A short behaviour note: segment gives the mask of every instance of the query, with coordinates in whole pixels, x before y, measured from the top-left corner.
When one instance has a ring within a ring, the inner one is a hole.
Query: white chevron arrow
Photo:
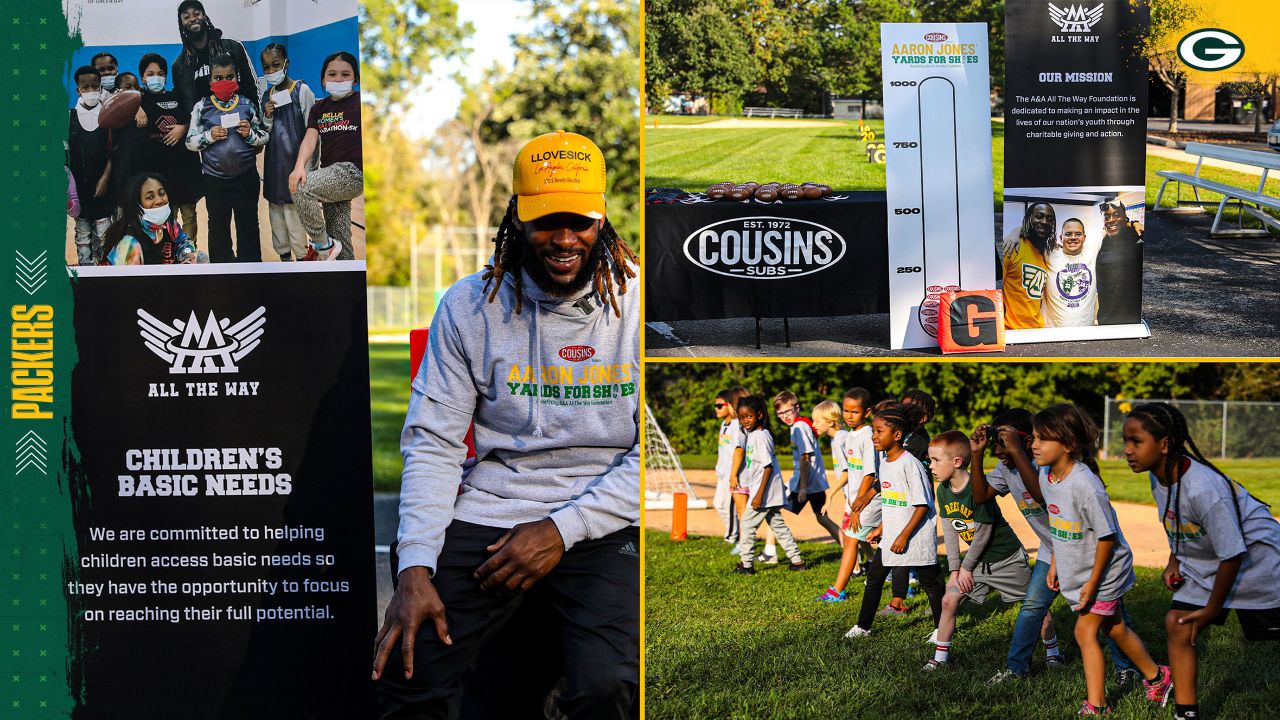
[[[42,474],[47,475],[47,442],[33,430],[28,432],[16,442],[15,457],[15,475],[19,474],[32,466]]]
[[[15,264],[15,275],[18,286],[31,297],[47,282],[47,251],[43,251],[33,259],[29,259],[19,251],[15,250],[17,258]]]

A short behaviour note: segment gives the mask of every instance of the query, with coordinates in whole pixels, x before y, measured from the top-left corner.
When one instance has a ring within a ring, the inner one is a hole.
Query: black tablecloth
[[[822,200],[764,203],[757,201],[711,201],[699,194],[672,205],[646,205],[645,284],[646,320],[688,320],[742,317],[818,317],[889,312],[886,199],[885,192],[838,192]],[[717,273],[698,262],[710,258]],[[744,235],[750,240],[735,242]]]

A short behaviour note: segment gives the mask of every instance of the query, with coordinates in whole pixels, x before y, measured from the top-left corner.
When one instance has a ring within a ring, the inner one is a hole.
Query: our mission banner
[[[1148,336],[1141,314],[1143,236],[1145,215],[1145,146],[1148,75],[1140,43],[1150,21],[1147,4],[1116,0],[1092,0],[1082,3],[1009,0],[1006,4],[1006,39],[1004,231],[998,251],[1009,343]]]
[[[72,377],[71,425],[79,453],[70,475],[75,541],[64,581],[73,646],[68,672],[80,698],[75,718],[161,717],[204,718],[369,718],[368,660],[375,620],[370,419],[364,266],[354,263],[80,269],[74,283],[74,325],[79,358]]]

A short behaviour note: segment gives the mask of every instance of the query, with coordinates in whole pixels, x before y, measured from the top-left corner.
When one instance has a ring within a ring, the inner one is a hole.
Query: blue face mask
[[[164,76],[150,76],[145,79],[145,84],[147,89],[152,92],[161,92],[165,89],[166,79]]]
[[[152,208],[142,209],[141,216],[143,220],[153,226],[157,226],[162,225],[168,221],[171,213],[170,205],[166,204]]]
[[[114,90],[116,82],[116,75],[103,75],[101,78],[101,84],[102,88],[108,91]]]
[[[277,85],[285,78],[287,67],[286,68],[272,73],[267,73],[264,77],[269,84],[273,86]]]

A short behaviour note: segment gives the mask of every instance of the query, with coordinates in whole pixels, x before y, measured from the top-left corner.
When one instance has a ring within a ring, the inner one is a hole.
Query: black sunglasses
[[[572,213],[553,213],[530,221],[535,231],[546,232],[562,229],[568,229],[573,232],[584,232],[591,228],[597,221],[593,218]]]
[[[727,403],[719,402],[715,402],[714,406],[717,410],[727,406]]]

